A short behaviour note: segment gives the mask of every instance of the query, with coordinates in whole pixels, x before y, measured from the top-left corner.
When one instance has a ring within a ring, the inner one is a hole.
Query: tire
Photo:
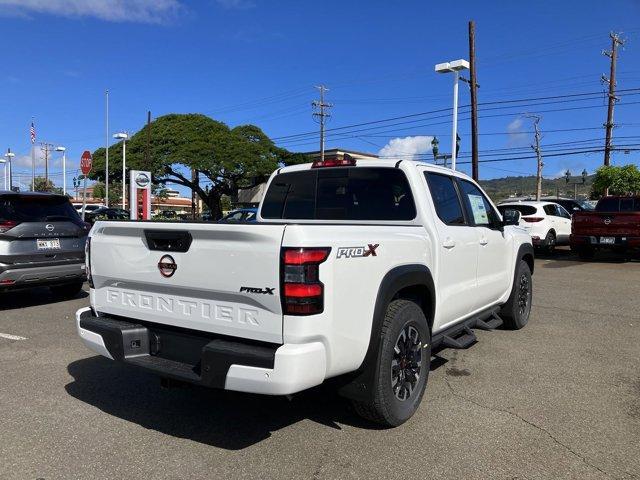
[[[582,260],[589,260],[593,259],[595,255],[595,251],[593,247],[580,247],[577,249],[578,257]]]
[[[389,305],[384,319],[381,332],[378,371],[372,386],[373,398],[370,402],[352,401],[356,414],[370,421],[389,427],[395,427],[407,421],[415,412],[419,406],[425,390],[430,367],[431,353],[431,338],[429,326],[421,308],[414,302],[400,299],[392,301]]]
[[[530,314],[533,295],[533,288],[531,271],[529,266],[524,260],[520,260],[516,268],[511,294],[507,302],[502,308],[500,314],[504,322],[504,327],[508,329],[515,330],[523,328],[528,322]]]
[[[555,249],[557,242],[557,240],[555,232],[551,231],[549,231],[546,236],[545,239],[544,245],[544,250],[546,254],[551,255],[555,253]]]
[[[83,285],[82,281],[60,285],[50,286],[49,288],[52,294],[55,296],[63,298],[74,298],[81,292]]]

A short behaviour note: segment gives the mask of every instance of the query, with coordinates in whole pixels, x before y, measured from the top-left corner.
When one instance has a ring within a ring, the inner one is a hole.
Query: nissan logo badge
[[[163,277],[168,278],[174,275],[174,274],[177,269],[177,265],[174,259],[169,255],[164,255],[159,261],[157,266],[160,272]]]
[[[144,188],[148,186],[150,182],[149,176],[147,174],[143,173],[138,173],[135,178],[135,182],[139,187]]]
[[[606,218],[604,221],[605,224],[608,225],[611,223],[611,219],[610,218]]]
[[[55,228],[54,225],[50,224],[47,224],[45,227],[47,231],[52,232],[54,229]]]

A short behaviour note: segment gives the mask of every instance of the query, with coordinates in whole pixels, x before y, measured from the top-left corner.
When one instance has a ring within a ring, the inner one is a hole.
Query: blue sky
[[[30,171],[28,126],[34,116],[38,138],[68,147],[69,179],[75,174],[82,151],[105,145],[104,90],[110,90],[110,124],[112,133],[121,130],[136,131],[144,124],[148,108],[154,117],[173,112],[200,112],[232,125],[255,123],[273,138],[315,131],[310,102],[318,95],[313,86],[323,83],[329,88],[328,100],[334,104],[329,128],[451,108],[452,76],[433,73],[434,63],[468,57],[467,20],[476,20],[480,103],[604,91],[599,76],[608,72],[608,60],[600,51],[610,47],[609,30],[620,31],[626,43],[619,60],[618,89],[640,89],[640,1],[619,1],[607,8],[599,1],[479,2],[382,1],[218,0],[0,0],[2,25],[0,91],[0,148],[17,152],[15,173]],[[481,159],[496,159],[496,149],[522,148],[503,152],[515,157],[531,155],[531,122],[520,114],[540,113],[544,150],[599,147],[603,141],[606,106],[602,97],[594,96],[558,98],[554,104],[485,105],[479,122]],[[393,141],[384,152],[424,152],[428,141],[403,137],[437,135],[445,152],[450,141],[450,119],[441,113],[408,118],[420,121],[389,126],[406,120],[391,121],[344,135],[328,135],[327,146],[377,152]],[[640,144],[640,94],[640,90],[624,93],[616,109],[616,145]],[[558,176],[564,169],[593,171],[602,161],[601,153],[546,158],[544,176]],[[482,163],[481,178],[535,173],[534,159]],[[278,140],[280,145],[299,151],[318,149],[315,135]],[[462,139],[461,158],[470,150],[468,117],[461,108],[459,129]],[[614,153],[614,164],[638,162],[640,152]],[[51,176],[61,185],[61,165],[55,153]],[[460,106],[470,103],[468,88],[460,84]]]

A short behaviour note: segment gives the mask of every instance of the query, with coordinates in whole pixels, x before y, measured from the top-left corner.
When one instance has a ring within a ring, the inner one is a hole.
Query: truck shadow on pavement
[[[32,289],[0,292],[0,311],[17,309],[66,302],[66,301],[88,297],[89,294],[83,290],[77,295],[71,299],[53,295],[46,286]]]
[[[285,397],[275,397],[209,389],[193,385],[185,385],[168,389],[161,388],[159,377],[128,365],[117,363],[99,356],[95,356],[75,361],[68,365],[68,372],[75,379],[64,387],[69,395],[110,415],[174,437],[186,439],[229,450],[241,450],[269,438],[273,432],[304,420],[310,420],[340,430],[339,423],[367,429],[381,429],[377,425],[366,422],[352,412],[349,402],[337,394],[331,385],[323,385],[296,395],[290,400]],[[436,361],[431,370],[442,365],[445,361]]]

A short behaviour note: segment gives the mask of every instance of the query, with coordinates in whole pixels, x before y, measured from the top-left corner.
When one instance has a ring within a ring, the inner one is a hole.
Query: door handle
[[[480,245],[484,246],[488,244],[488,239],[485,237],[481,237],[479,242],[480,244]]]
[[[456,243],[454,240],[449,237],[447,237],[443,242],[443,247],[447,249],[451,249],[455,247]]]

